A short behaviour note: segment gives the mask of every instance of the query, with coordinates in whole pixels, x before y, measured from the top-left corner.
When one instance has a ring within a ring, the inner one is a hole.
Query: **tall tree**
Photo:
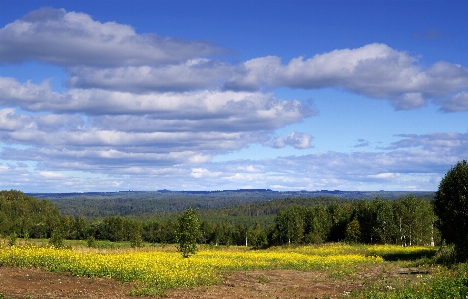
[[[332,223],[326,208],[323,204],[320,204],[307,208],[305,218],[305,242],[314,244],[323,242],[327,239]]]
[[[459,259],[464,261],[468,260],[468,169],[467,160],[456,163],[456,166],[450,169],[440,183],[438,190],[435,195],[434,208],[436,214],[439,218],[437,224],[443,238],[449,243],[454,243],[456,252]]]
[[[377,197],[372,201],[372,205],[375,216],[375,221],[373,227],[374,234],[376,243],[384,243],[382,244],[390,243],[394,243],[397,238],[397,227],[394,216],[392,204],[389,200]]]

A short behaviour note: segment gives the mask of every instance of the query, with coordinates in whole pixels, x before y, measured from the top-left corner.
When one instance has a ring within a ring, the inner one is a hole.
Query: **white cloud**
[[[0,159],[1,186],[8,189],[18,186],[32,190],[57,191],[60,185],[80,191],[101,189],[103,185],[113,188],[138,190],[171,189],[236,189],[241,187],[258,186],[292,189],[332,189],[338,185],[343,189],[381,189],[382,180],[389,186],[407,188],[419,185],[421,189],[432,188],[447,169],[461,157],[468,157],[468,134],[456,133],[433,133],[422,135],[398,135],[402,138],[377,152],[338,153],[332,152],[252,161],[242,160],[219,163],[210,163],[213,156],[242,149],[253,143],[263,144],[275,148],[290,146],[296,149],[311,149],[312,135],[296,132],[283,136],[275,136],[275,130],[300,121],[316,114],[315,110],[299,101],[278,99],[271,90],[280,87],[307,89],[336,88],[373,98],[387,100],[398,110],[414,109],[425,105],[432,100],[444,112],[468,111],[468,68],[442,61],[426,67],[420,65],[418,57],[382,44],[371,44],[355,49],[339,49],[307,58],[297,57],[284,64],[278,56],[259,57],[235,64],[212,58],[225,51],[209,43],[138,33],[132,27],[112,22],[102,23],[85,14],[57,9],[45,8],[33,12],[0,29],[0,64],[31,61],[62,66],[69,76],[65,92],[53,91],[49,79],[37,84],[31,81],[21,82],[14,78],[0,77]],[[70,169],[94,175],[90,177],[62,174]],[[359,139],[356,147],[369,146],[369,140]],[[18,165],[16,161],[29,161],[27,167]],[[159,187],[153,184],[157,175]]]
[[[131,92],[166,91],[184,91],[198,89],[219,89],[225,79],[233,76],[236,72],[236,68],[224,62],[205,59],[192,59],[178,64],[159,66],[130,66],[114,68],[82,67],[74,67],[70,68],[70,78],[68,82],[68,86],[82,88],[98,88]]]
[[[28,184],[33,188],[43,188],[48,185],[53,191],[60,184],[68,184],[76,190],[95,190],[104,184],[110,188],[112,181],[120,181],[121,185],[112,190],[123,189],[142,190],[171,189],[210,190],[247,188],[252,186],[276,189],[303,190],[337,189],[346,190],[434,190],[442,177],[463,156],[468,156],[466,149],[466,134],[452,133],[419,136],[414,134],[403,138],[401,142],[408,139],[414,142],[409,149],[401,148],[388,149],[381,152],[361,152],[347,153],[331,152],[258,160],[238,160],[215,163],[205,161],[195,166],[186,163],[176,164],[174,160],[164,166],[154,167],[149,158],[143,158],[140,164],[122,167],[122,162],[113,166],[109,164],[105,169],[107,177],[99,179],[95,178],[87,179],[70,176],[54,178],[55,185],[42,175],[30,172],[26,169],[9,165],[0,169],[0,173],[7,172],[12,175],[5,176],[5,181],[0,183],[12,186],[24,186]],[[92,155],[90,157],[82,156],[78,159],[65,158],[62,165],[60,152],[52,152],[46,159],[38,161],[36,168],[43,172],[59,173],[63,170],[72,169],[100,173],[105,165]],[[93,169],[91,165],[95,162],[100,163],[98,168]],[[32,151],[31,156],[42,157],[44,153],[40,155]],[[83,181],[83,189],[78,183]],[[153,177],[158,176],[156,184]]]
[[[445,100],[439,101],[439,103],[441,106],[441,110],[445,112],[451,112],[468,111],[468,91],[463,91],[459,93],[458,93],[451,97]]]
[[[421,92],[412,92],[410,93],[405,93],[400,96],[395,97],[392,101],[392,103],[398,111],[399,110],[408,110],[421,107],[425,105],[426,105],[426,101],[423,96]]]
[[[202,178],[206,179],[211,178],[216,178],[220,176],[222,174],[219,172],[212,172],[206,169],[202,168],[193,168],[192,171],[191,176],[198,179]]]
[[[93,20],[88,14],[73,12],[67,12],[63,9],[42,8],[32,12],[0,29],[0,44],[8,46],[0,46],[0,62],[20,62],[32,59],[43,62],[66,66],[76,65],[103,66],[152,65],[174,63],[201,56],[218,54],[222,51],[209,43],[189,41],[178,38],[161,37],[154,34],[137,34],[132,27],[112,22],[103,23]]]
[[[311,108],[295,100],[279,100],[272,94],[265,94],[258,92],[211,91],[207,90],[180,93],[176,92],[137,94],[123,92],[94,89],[71,89],[59,94],[51,90],[49,83],[45,81],[38,85],[30,82],[21,83],[12,78],[0,77],[0,104],[5,105],[18,106],[25,110],[37,112],[42,111],[52,111],[58,113],[85,113],[91,115],[143,114],[157,116],[163,119],[212,119],[223,118],[231,121],[242,120],[252,117],[258,121],[267,122],[274,120],[280,126],[293,120],[294,122],[315,113]]]
[[[311,148],[311,142],[313,138],[310,134],[294,132],[293,132],[288,135],[284,137],[278,137],[264,143],[264,145],[269,146],[275,148],[283,148],[288,145],[293,147],[297,149],[304,149]]]
[[[378,173],[380,174],[370,175],[369,176],[370,178],[381,179],[389,180],[394,179],[400,176],[400,174],[398,173]]]
[[[283,86],[294,88],[313,89],[329,87],[343,88],[347,90],[373,98],[389,100],[396,109],[413,109],[425,105],[428,99],[441,98],[449,94],[468,87],[468,69],[456,64],[440,61],[425,70],[418,63],[418,57],[414,57],[405,52],[395,50],[384,44],[371,44],[355,49],[342,49],[316,55],[308,59],[302,57],[294,58],[287,65],[282,64],[280,58],[272,56],[253,59],[244,63],[245,71],[227,82],[227,86],[237,89],[249,89],[258,88],[264,84],[272,87]]]
[[[261,169],[254,167],[256,166],[250,165],[246,165],[248,166],[241,166],[237,168],[240,171],[250,173],[257,173],[261,172]]]
[[[44,172],[39,172],[40,175],[48,179],[55,179],[64,178],[67,176],[61,173],[54,172],[48,171],[42,171]]]
[[[37,159],[42,155],[51,159],[56,155],[64,160],[88,158],[93,165],[114,163],[118,160],[122,163],[143,163],[147,158],[150,163],[199,163],[206,162],[215,154],[240,149],[252,142],[263,142],[272,131],[285,125],[297,122],[316,113],[311,108],[293,100],[289,101],[278,99],[271,94],[264,94],[259,92],[205,91],[177,93],[163,93],[137,94],[99,90],[72,89],[61,93],[53,92],[47,82],[38,85],[28,82],[22,84],[11,78],[0,78],[0,103],[36,112],[69,113],[67,114],[28,114],[16,113],[13,108],[6,108],[0,111],[0,135],[3,142],[10,144],[23,144],[37,147],[26,151],[5,149],[2,155],[22,160]]]
[[[445,155],[449,155],[463,157],[468,157],[468,133],[444,132],[435,132],[437,133],[432,133],[420,135],[412,134],[401,134],[397,136],[404,138],[393,143],[385,149],[395,150],[400,149],[400,150],[407,149],[420,149],[436,153],[439,152]]]
[[[274,130],[288,124],[295,123],[316,113],[310,108],[294,100],[281,100],[272,95],[258,92],[208,91],[169,93],[136,94],[98,90],[71,89],[63,93],[52,92],[47,82],[38,85],[28,82],[22,84],[11,78],[0,78],[0,103],[36,112],[44,112],[51,111],[69,114],[29,114],[17,113],[12,107],[0,110],[0,137],[3,142],[10,144],[21,144],[35,147],[25,150],[4,148],[2,155],[3,159],[32,160],[39,161],[53,158],[54,163],[68,165],[68,158],[72,161],[82,159],[79,163],[90,163],[88,168],[111,167],[117,163],[125,166],[144,163],[163,165],[174,163],[204,163],[216,154],[240,149],[251,143],[265,141]],[[285,139],[295,147],[306,146],[309,136],[292,135]]]

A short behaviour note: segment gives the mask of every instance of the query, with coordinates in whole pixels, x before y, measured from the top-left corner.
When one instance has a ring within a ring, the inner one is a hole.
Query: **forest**
[[[277,191],[253,189],[241,189],[239,190],[207,191],[171,191],[167,190],[151,191],[90,192],[80,193],[32,193],[26,194],[39,199],[46,199],[56,205],[63,215],[91,217],[122,216],[135,216],[147,218],[158,218],[165,213],[178,212],[185,210],[191,207],[201,211],[226,208],[240,215],[249,216],[254,214],[239,213],[237,206],[243,205],[248,209],[252,207],[251,211],[261,214],[261,210],[268,209],[276,214],[278,209],[283,208],[285,204],[283,199],[293,199],[300,205],[309,205],[318,202],[363,199],[370,199],[381,197],[391,200],[400,198],[411,194],[415,196],[432,200],[434,196],[434,192],[417,191],[412,193],[405,191],[342,191],[338,190],[300,191]],[[223,210],[233,216],[232,212]]]
[[[313,244],[343,241],[352,243],[416,245],[432,245],[440,243],[440,234],[434,226],[436,220],[431,200],[426,197],[419,197],[409,194],[401,198],[389,199],[378,197],[371,199],[347,199],[328,196],[309,198],[281,198],[214,208],[197,209],[201,224],[201,234],[198,240],[198,244],[227,245],[245,245],[262,248],[274,245],[291,244]],[[144,242],[164,244],[175,244],[176,219],[180,211],[167,211],[142,217],[130,214],[123,216],[89,216],[75,214],[67,215],[60,211],[55,204],[46,199],[39,199],[16,190],[0,191],[0,234],[5,237],[14,236],[25,238],[58,238],[78,240],[88,240],[88,245],[93,246],[95,240],[128,241],[134,246],[140,246]],[[87,208],[84,204],[83,211]]]

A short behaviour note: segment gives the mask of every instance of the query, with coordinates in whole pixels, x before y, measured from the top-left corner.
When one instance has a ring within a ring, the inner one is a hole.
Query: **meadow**
[[[406,247],[391,245],[365,245],[327,244],[319,246],[275,247],[263,250],[254,250],[244,247],[202,247],[197,254],[185,259],[175,250],[174,246],[148,246],[141,248],[125,248],[125,246],[115,246],[109,249],[103,248],[94,249],[77,244],[69,244],[68,248],[57,249],[38,242],[8,247],[4,242],[0,250],[0,266],[35,267],[61,273],[68,273],[73,276],[90,277],[104,277],[123,282],[134,282],[136,287],[131,293],[135,295],[164,295],[167,290],[214,285],[219,284],[227,273],[267,270],[292,270],[304,272],[316,271],[322,273],[332,282],[349,281],[354,282],[361,287],[334,296],[358,298],[468,298],[468,267],[464,264],[447,266],[436,263],[436,248],[418,246]],[[268,277],[259,278],[259,282],[268,284]]]

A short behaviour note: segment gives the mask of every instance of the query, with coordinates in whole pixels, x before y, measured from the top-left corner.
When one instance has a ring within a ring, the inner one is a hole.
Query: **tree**
[[[435,195],[434,210],[439,219],[436,224],[440,231],[443,239],[448,243],[454,243],[457,258],[463,261],[468,261],[468,168],[467,161],[463,160],[454,167],[450,169],[440,183],[438,190]]]
[[[61,228],[57,227],[52,231],[51,236],[49,240],[49,245],[53,246],[56,248],[60,248],[64,247],[63,233]]]
[[[28,231],[28,236],[44,238],[49,237],[52,231],[56,226],[61,224],[61,220],[60,213],[56,206],[46,200],[39,200],[31,196],[27,196],[23,192],[16,190],[8,191],[4,190],[0,192],[0,235],[9,235],[13,232],[24,237],[24,233]]]
[[[326,240],[330,230],[331,226],[331,221],[328,213],[326,208],[323,204],[320,204],[307,208],[305,218],[305,242],[311,244],[317,244],[322,243]]]
[[[361,239],[361,230],[359,221],[356,219],[352,220],[347,226],[346,231],[346,241],[352,243],[358,243]]]
[[[381,198],[377,197],[372,201],[372,205],[375,216],[375,221],[373,227],[373,234],[375,238],[376,243],[386,244],[389,243],[394,243],[397,238],[398,228],[396,224],[394,214],[392,202],[386,199]]]
[[[180,215],[177,220],[176,241],[178,244],[176,247],[179,252],[180,252],[185,259],[197,252],[197,241],[201,234],[200,221],[195,210],[189,208]]]
[[[258,223],[256,223],[248,229],[247,233],[247,237],[251,245],[255,248],[260,248],[267,245],[268,243],[267,236],[265,232],[263,231]]]
[[[333,203],[328,206],[327,210],[331,221],[331,227],[329,232],[328,241],[334,242],[344,240],[346,235],[346,228],[349,221],[350,211],[350,205],[344,204]]]
[[[296,205],[280,211],[275,219],[276,227],[279,233],[280,237],[286,237],[290,246],[291,242],[298,244],[302,242],[304,231],[304,223],[305,209],[300,206]]]

